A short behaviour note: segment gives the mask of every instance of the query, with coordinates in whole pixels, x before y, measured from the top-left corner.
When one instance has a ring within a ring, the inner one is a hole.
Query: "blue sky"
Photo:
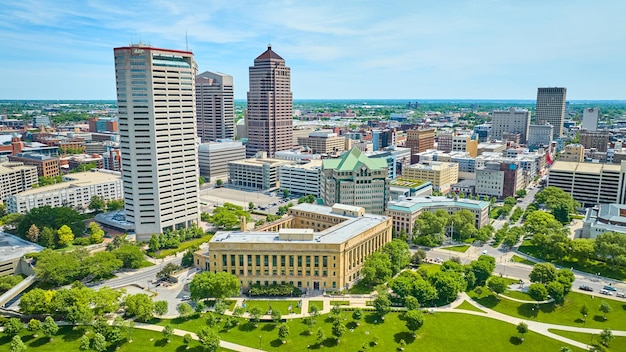
[[[108,0],[0,0],[0,99],[115,99],[113,48],[141,40],[158,48],[185,49],[185,31],[201,72],[208,70],[224,72],[235,77],[235,98],[245,98],[248,87],[248,68],[271,40],[274,49],[292,69],[292,88],[294,99],[396,98],[401,99],[535,99],[537,86],[564,86],[568,88],[568,99],[626,99],[626,0],[514,0],[434,1],[430,0],[376,1],[363,0],[267,1],[226,0],[222,1]]]

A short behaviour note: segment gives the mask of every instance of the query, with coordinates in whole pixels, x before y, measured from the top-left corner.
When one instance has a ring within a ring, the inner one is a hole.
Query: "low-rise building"
[[[484,167],[481,167],[476,170],[476,184],[475,191],[477,195],[484,196],[494,197],[502,199],[515,195],[517,191],[524,188],[525,182],[524,173],[517,161],[490,161],[485,163]]]
[[[451,185],[458,182],[458,164],[451,162],[439,162],[434,161],[430,162],[410,165],[403,172],[403,178],[422,180],[431,182],[434,190],[445,193],[449,193]]]
[[[10,161],[14,161],[21,162],[25,165],[29,165],[36,166],[38,175],[43,177],[58,176],[60,172],[60,162],[59,158],[45,155],[41,154],[19,153],[14,155],[9,155],[8,158]]]
[[[564,150],[560,152],[558,156],[558,160],[566,162],[584,162],[585,148],[582,144],[570,144],[565,146]]]
[[[607,232],[616,232],[626,235],[626,205],[622,204],[601,204],[591,208],[587,208],[582,230],[581,235],[582,238],[596,238],[600,235]]]
[[[471,211],[475,216],[475,227],[480,228],[489,223],[489,211],[490,203],[486,201],[481,201],[466,199],[439,197],[413,197],[395,201],[390,201],[386,215],[393,219],[393,227],[397,233],[406,233],[410,238],[412,235],[415,221],[421,213],[426,211],[433,212],[437,210],[442,209],[451,214],[465,209]]]
[[[345,138],[332,131],[317,131],[309,133],[308,137],[297,137],[298,145],[309,148],[316,154],[335,154],[345,151]]]
[[[285,165],[281,165],[278,169],[279,180],[281,189],[288,189],[292,194],[299,195],[313,195],[317,198],[321,198],[322,160],[309,160],[311,161],[296,162]]]
[[[52,185],[32,189],[9,196],[6,201],[7,209],[8,213],[20,213],[25,214],[35,208],[45,206],[57,207],[63,206],[86,209],[90,202],[93,196],[97,196],[102,197],[105,201],[123,198],[122,185],[121,177],[120,173],[106,170],[92,170],[91,172],[77,173],[70,174],[63,176],[64,182]]]
[[[232,161],[242,160],[246,158],[246,148],[241,142],[237,141],[226,140],[217,142],[201,143],[198,147],[198,163],[200,175],[204,177],[210,182],[212,182],[218,179],[226,179],[228,176],[228,163]]]
[[[194,265],[199,269],[214,272],[228,272],[237,276],[243,289],[247,290],[253,285],[290,284],[306,292],[324,290],[341,290],[351,287],[362,277],[361,270],[366,258],[372,253],[379,250],[392,239],[391,218],[381,215],[367,214],[364,208],[337,204],[331,207],[308,204],[299,204],[289,209],[288,216],[278,221],[279,225],[267,224],[262,231],[247,232],[237,231],[216,233],[209,243],[208,251],[202,250],[194,253]]]
[[[33,185],[37,185],[38,181],[37,168],[34,166],[26,166],[20,162],[4,162],[0,164],[0,203],[3,203],[7,197],[30,189]]]
[[[414,197],[430,196],[433,190],[432,185],[430,182],[425,181],[408,179],[404,178],[400,178],[393,180],[390,184],[390,200],[397,200],[403,197],[405,198]]]
[[[288,165],[290,161],[271,158],[267,158],[265,152],[260,152],[257,158],[253,158],[228,162],[229,185],[230,184],[236,187],[259,190],[270,190],[279,188],[278,168],[282,165]]]

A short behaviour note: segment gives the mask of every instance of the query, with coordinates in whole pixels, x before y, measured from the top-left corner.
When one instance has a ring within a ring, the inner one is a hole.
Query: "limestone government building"
[[[198,251],[194,256],[194,264],[198,269],[216,272],[222,271],[232,273],[239,278],[243,290],[247,291],[251,285],[291,284],[306,292],[313,290],[338,290],[351,287],[360,279],[362,266],[366,257],[392,240],[392,218],[383,215],[365,214],[365,208],[339,204],[330,207],[311,204],[300,204],[290,208],[288,215],[277,221],[265,225],[250,232],[242,231],[218,231],[209,243],[209,248]]]

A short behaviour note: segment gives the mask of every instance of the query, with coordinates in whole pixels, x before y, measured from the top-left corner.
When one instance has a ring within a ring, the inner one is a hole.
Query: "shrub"
[[[299,296],[302,294],[300,289],[292,285],[286,284],[274,284],[267,286],[262,286],[258,284],[255,284],[250,287],[249,294],[251,296],[288,296],[292,295],[295,297]]]

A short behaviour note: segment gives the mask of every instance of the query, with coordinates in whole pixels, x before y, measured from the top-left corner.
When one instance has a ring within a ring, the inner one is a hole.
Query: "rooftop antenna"
[[[271,48],[271,33],[272,32],[268,33],[268,48]]]
[[[189,51],[188,44],[188,39],[187,32],[186,30],[185,35],[186,47],[186,51]]]

